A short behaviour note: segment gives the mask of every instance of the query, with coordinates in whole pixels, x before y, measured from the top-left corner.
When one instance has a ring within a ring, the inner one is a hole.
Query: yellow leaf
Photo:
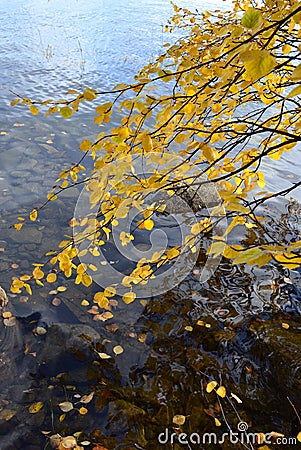
[[[259,248],[251,248],[244,251],[240,252],[238,256],[234,258],[233,262],[234,264],[238,264],[249,263],[258,258],[262,256],[264,252]]]
[[[144,135],[142,138],[142,145],[143,149],[147,152],[151,152],[153,150],[153,146],[151,137],[148,135]]]
[[[74,110],[69,107],[61,107],[60,112],[61,116],[65,119],[70,118],[73,114]]]
[[[74,407],[72,403],[68,401],[64,402],[58,404],[60,405],[58,405],[63,412],[67,412],[71,411]]]
[[[15,99],[11,101],[10,106],[14,106],[20,102],[20,99]]]
[[[208,383],[206,387],[206,392],[208,393],[210,393],[214,390],[218,383],[216,381],[212,381]]]
[[[109,302],[108,298],[104,295],[104,292],[97,292],[94,296],[94,302],[98,304],[100,308],[104,308],[105,309],[109,306]]]
[[[49,273],[47,276],[46,280],[48,283],[52,283],[56,281],[57,277],[58,276],[54,273]]]
[[[82,415],[84,415],[88,413],[88,409],[84,407],[82,407],[79,409],[79,413]]]
[[[29,295],[32,295],[32,291],[30,285],[26,283],[24,283],[24,286],[26,290]]]
[[[116,355],[122,354],[124,351],[123,347],[122,347],[119,345],[118,345],[114,347],[113,350],[113,351],[115,354]]]
[[[33,105],[31,105],[30,108],[29,108],[32,115],[36,115],[40,112],[39,111],[38,107],[37,107]]]
[[[36,220],[38,216],[38,214],[37,209],[33,209],[30,213],[30,217],[29,215],[31,221],[36,221]]]
[[[292,79],[295,81],[297,81],[301,79],[301,64],[299,64],[294,70],[292,74]]]
[[[223,398],[226,396],[226,390],[224,386],[220,386],[216,391],[217,395],[218,395]]]
[[[241,21],[242,26],[249,29],[253,28],[260,23],[261,19],[261,15],[259,11],[254,8],[249,8],[244,15]]]
[[[84,299],[83,301],[82,299],[81,305],[84,306],[89,306],[89,302],[88,301]]]
[[[300,431],[297,436],[297,439],[300,443],[301,441],[301,431]]]
[[[36,402],[32,404],[31,404],[29,408],[29,412],[32,414],[38,413],[43,407],[43,403],[41,402]]]
[[[219,427],[221,426],[221,422],[218,420],[220,419],[214,418],[215,424],[218,428]]]
[[[42,279],[44,276],[44,272],[38,267],[36,267],[33,271],[33,277],[37,280]]]
[[[244,52],[240,54],[240,58],[244,64],[246,71],[246,77],[248,80],[255,81],[265,76],[272,71],[276,64],[275,58],[266,50],[251,50],[253,51]]]
[[[17,230],[19,231],[23,226],[23,223],[16,223],[18,224],[14,224],[13,227]]]
[[[183,415],[175,415],[172,420],[174,424],[179,425],[177,426],[182,426],[185,422],[186,421],[186,417]]]
[[[150,219],[148,219],[143,222],[144,223],[144,227],[145,229],[151,231],[154,226],[154,222]]]
[[[57,286],[57,291],[59,292],[63,292],[67,290],[67,287],[63,286],[59,286],[58,288]]]
[[[92,143],[90,140],[83,140],[80,145],[79,147],[81,149],[79,150],[86,151],[90,150],[93,144]]]
[[[136,296],[136,294],[132,292],[128,292],[124,294],[122,298],[125,303],[128,304],[129,304],[135,300]]]
[[[105,353],[101,352],[97,352],[100,358],[103,359],[107,359],[111,358],[111,356]]]
[[[66,414],[65,413],[59,416],[59,421],[60,423],[63,422],[66,417]]]
[[[288,95],[287,98],[291,98],[293,97],[301,94],[301,85],[297,86],[293,89],[292,90]]]

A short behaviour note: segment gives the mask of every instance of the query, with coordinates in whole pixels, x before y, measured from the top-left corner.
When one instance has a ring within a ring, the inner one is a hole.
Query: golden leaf
[[[182,426],[185,422],[186,421],[186,417],[183,415],[175,415],[172,420],[174,424],[179,425],[177,426]]]
[[[38,413],[43,407],[43,403],[41,402],[36,402],[32,404],[31,404],[29,408],[29,412],[32,414]]]
[[[215,381],[212,381],[208,383],[206,387],[206,391],[207,393],[211,393],[216,387],[219,384]]]
[[[58,276],[54,273],[49,273],[46,278],[46,280],[48,283],[52,283],[56,281],[57,277]]]
[[[260,12],[254,8],[249,8],[244,15],[241,21],[242,26],[250,29],[256,27],[260,22],[262,17]]]
[[[115,354],[116,355],[122,354],[124,351],[123,347],[122,347],[119,345],[118,345],[114,347],[113,350],[113,351]]]
[[[128,292],[123,295],[122,299],[124,302],[124,303],[128,304],[134,301],[136,297],[136,294],[133,292]]]

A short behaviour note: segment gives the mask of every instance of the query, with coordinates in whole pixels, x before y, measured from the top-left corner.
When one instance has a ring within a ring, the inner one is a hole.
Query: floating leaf
[[[58,276],[54,273],[49,273],[47,276],[46,281],[50,283],[52,283],[56,281],[57,277]]]
[[[123,295],[122,299],[124,302],[124,303],[128,304],[134,301],[136,297],[136,294],[133,292],[128,292]]]
[[[174,424],[179,425],[177,426],[182,426],[185,422],[186,421],[186,417],[183,415],[175,415],[172,420]]]
[[[68,401],[64,402],[63,402],[58,405],[63,412],[67,412],[71,411],[74,407],[72,403]]]
[[[115,354],[116,355],[122,354],[124,351],[123,347],[119,345],[118,345],[114,347],[113,350],[113,351]]]
[[[88,413],[88,409],[84,407],[82,407],[79,409],[79,413],[82,415],[84,415]]]
[[[43,407],[43,403],[41,402],[36,402],[32,404],[31,404],[29,408],[29,412],[32,414],[38,413]]]
[[[8,421],[13,417],[15,416],[16,412],[16,411],[8,409],[5,409],[0,411],[0,420],[3,420]]]
[[[60,443],[60,447],[64,448],[65,449],[72,449],[76,447],[77,446],[77,442],[74,436],[68,436],[64,438],[63,438]]]
[[[301,431],[300,431],[297,436],[297,439],[300,443],[301,441]]]
[[[86,404],[88,403],[93,399],[94,395],[94,391],[90,393],[90,394],[82,396],[80,400],[80,402]]]
[[[221,423],[218,418],[214,418],[215,424],[218,428],[219,427],[221,426]]]
[[[107,359],[111,358],[111,356],[105,353],[101,352],[97,352],[100,358],[103,359]]]
[[[61,286],[57,287],[57,289],[58,292],[63,292],[67,290],[68,289],[64,286]]]

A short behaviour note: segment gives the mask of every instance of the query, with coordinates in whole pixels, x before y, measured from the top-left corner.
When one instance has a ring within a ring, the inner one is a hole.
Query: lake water
[[[45,252],[56,247],[63,234],[69,232],[67,227],[79,190],[65,194],[61,200],[52,204],[42,212],[40,222],[26,226],[23,234],[8,228],[22,215],[44,202],[45,195],[54,183],[61,166],[79,159],[78,145],[84,138],[93,138],[98,131],[93,124],[92,109],[84,105],[72,119],[66,121],[58,117],[34,117],[23,107],[9,107],[10,102],[14,97],[9,90],[28,97],[42,99],[63,97],[69,88],[82,89],[86,88],[109,89],[119,82],[130,82],[136,71],[162,51],[164,43],[170,39],[170,35],[163,32],[163,26],[174,10],[168,0],[128,0],[0,0],[0,32],[1,64],[0,93],[0,284],[8,291],[11,277],[30,270],[32,263],[42,261]],[[239,381],[246,359],[244,353],[251,341],[245,329],[240,330],[239,336],[242,352],[226,355],[220,350],[216,352],[214,345],[221,342],[226,347],[230,335],[246,318],[250,319],[258,314],[297,310],[288,297],[289,287],[275,267],[246,270],[223,265],[216,278],[201,288],[194,274],[179,288],[163,297],[160,305],[153,299],[146,309],[144,303],[125,307],[119,304],[116,310],[117,336],[106,330],[106,336],[98,329],[103,339],[108,339],[110,351],[113,344],[122,344],[127,351],[117,362],[118,377],[110,365],[106,368],[110,386],[98,399],[98,406],[105,408],[101,414],[95,412],[88,426],[92,429],[97,421],[101,422],[100,428],[122,441],[126,428],[125,421],[117,415],[122,409],[117,400],[113,405],[105,401],[109,391],[121,391],[126,386],[134,386],[138,390],[122,393],[130,404],[136,404],[135,396],[137,392],[151,404],[153,395],[164,403],[170,401],[176,409],[168,414],[181,414],[186,403],[187,385],[190,396],[200,388],[194,385],[194,379],[200,380],[199,352],[202,348],[207,355],[206,365],[216,374],[219,366],[223,366],[229,378],[231,369]],[[24,317],[39,310],[44,321],[82,322],[97,327],[91,316],[79,305],[84,298],[92,299],[90,289],[77,288],[60,276],[59,283],[68,286],[68,291],[55,294],[62,303],[58,306],[53,303],[54,295],[37,286],[32,297],[10,295],[10,302],[17,315]],[[277,162],[273,161],[265,163],[267,186],[271,191],[286,188],[299,179],[301,170],[300,149],[296,149]],[[189,336],[189,331],[184,329],[198,317],[210,322],[215,334],[213,338]],[[29,424],[31,444],[21,443],[17,448],[42,448],[40,442],[34,447],[34,432],[51,425],[49,410],[44,421]],[[209,2],[180,0],[178,5],[198,9],[226,8],[231,2]],[[32,398],[18,401],[20,407],[45,396],[44,391],[49,387],[42,376],[43,381],[34,379],[33,389],[40,389]],[[55,409],[55,430],[64,433],[78,431],[71,416],[66,418],[66,428],[58,422],[59,412]],[[87,393],[90,384],[103,382],[99,374],[92,376],[81,384],[75,374],[77,393]],[[275,201],[273,213],[288,221],[287,202]],[[0,431],[0,448],[6,450],[7,435],[11,433],[14,425],[5,424]],[[64,401],[64,387],[54,381],[55,402]],[[246,375],[243,391],[245,396],[252,397],[252,383],[248,384]],[[195,411],[199,405],[190,400],[191,411]],[[301,189],[293,194],[297,200],[301,201]],[[183,344],[187,351],[187,361],[183,362]],[[260,378],[256,379],[254,391],[260,386]],[[172,399],[174,389],[180,394]],[[32,334],[27,327],[23,335]],[[67,370],[64,364],[57,372]],[[0,404],[0,423],[3,417]],[[276,412],[273,424],[278,423]],[[154,408],[160,416],[157,403]],[[26,371],[29,382],[33,379]],[[22,356],[23,346],[17,355]]]

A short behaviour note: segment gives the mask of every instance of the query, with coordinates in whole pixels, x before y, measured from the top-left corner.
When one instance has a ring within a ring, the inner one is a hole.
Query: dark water
[[[167,427],[173,431],[172,417],[178,414],[187,416],[183,430],[187,433],[226,432],[228,423],[236,431],[238,421],[246,421],[253,430],[267,432],[273,430],[294,437],[301,427],[287,396],[300,409],[300,290],[301,285],[299,272],[280,270],[271,265],[262,269],[235,267],[222,263],[213,278],[201,286],[198,280],[198,269],[177,287],[164,295],[126,306],[120,301],[113,305],[114,318],[105,322],[96,321],[81,303],[86,298],[92,307],[96,285],[86,290],[59,276],[58,284],[68,290],[51,295],[51,286],[34,288],[32,298],[25,295],[9,295],[10,309],[19,318],[17,327],[5,328],[1,338],[0,449],[42,449],[47,443],[47,436],[58,432],[63,436],[77,432],[79,441],[92,442],[83,446],[89,449],[98,444],[110,449],[121,448],[189,448],[189,445],[159,445],[158,436]],[[161,0],[130,1],[78,0],[10,0],[2,0],[0,6],[1,73],[0,84],[0,283],[8,292],[11,278],[30,270],[32,263],[43,261],[45,252],[55,248],[67,229],[80,190],[70,191],[42,211],[38,223],[26,225],[22,234],[9,227],[21,216],[42,203],[62,166],[79,159],[78,145],[85,138],[92,138],[97,132],[91,111],[86,105],[71,120],[65,121],[57,117],[34,117],[21,107],[9,107],[13,90],[21,95],[43,99],[62,96],[70,88],[108,88],[119,82],[129,82],[136,71],[162,50],[164,42],[170,38],[162,33],[162,26],[173,11],[170,2]],[[297,148],[278,162],[267,163],[265,167],[267,187],[272,190],[283,189],[299,178],[301,164]],[[298,232],[298,217],[287,200],[280,199],[270,205],[271,229],[280,236],[283,231],[279,224],[286,221],[291,229],[289,239]],[[240,404],[205,393],[206,383],[213,378],[244,401]],[[80,403],[63,418],[58,404],[67,400],[76,403],[81,396],[93,391],[96,396],[87,406],[88,414],[80,415]],[[205,9],[219,6],[225,8],[227,4],[181,1],[180,5]],[[31,404],[42,400],[44,406],[36,415],[27,410]],[[234,448],[232,443],[220,445],[191,446],[191,448]],[[98,332],[97,343],[89,344],[89,329]],[[96,352],[106,352],[114,357],[103,361]],[[112,348],[120,344],[125,352],[115,356]],[[49,330],[44,336],[36,333],[37,325]],[[222,422],[221,428],[215,427],[213,415]],[[86,335],[77,349],[80,330]],[[54,321],[67,324],[53,329]],[[52,302],[55,297],[62,302],[57,306]],[[297,200],[301,199],[300,190],[294,194]],[[282,323],[289,323],[290,329],[283,328]]]

